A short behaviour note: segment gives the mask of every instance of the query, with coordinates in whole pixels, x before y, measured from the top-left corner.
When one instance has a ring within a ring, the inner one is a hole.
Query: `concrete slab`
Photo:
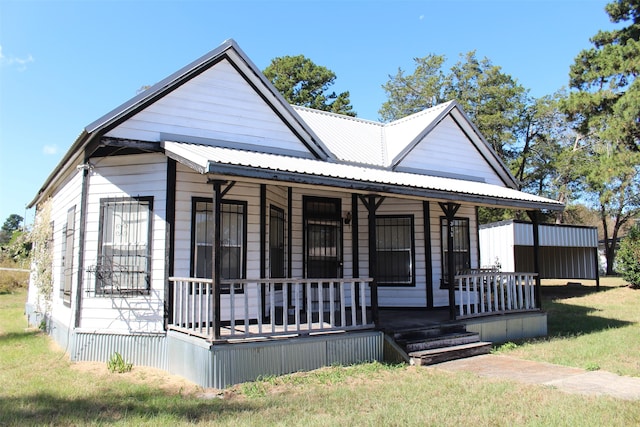
[[[521,383],[551,386],[568,393],[602,396],[609,396],[621,399],[634,400],[640,400],[640,378],[620,376],[606,371],[588,371],[581,369],[519,359],[507,356],[489,354],[445,362],[429,366],[432,369],[439,369],[451,372],[461,371],[472,372],[483,377],[495,378],[516,381]]]

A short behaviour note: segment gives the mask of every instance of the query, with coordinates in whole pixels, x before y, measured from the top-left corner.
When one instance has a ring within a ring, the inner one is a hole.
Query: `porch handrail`
[[[468,274],[455,275],[456,304],[458,312],[458,317],[475,317],[516,312],[537,310],[535,286],[537,274],[533,273],[486,271],[475,271]]]
[[[218,318],[221,319],[220,336],[215,337],[213,279],[169,277],[173,292],[173,308],[169,328],[211,340],[219,340],[324,333],[340,330],[364,329],[374,327],[370,312],[370,288],[371,278],[277,278],[224,280],[220,282],[221,294],[221,306]]]

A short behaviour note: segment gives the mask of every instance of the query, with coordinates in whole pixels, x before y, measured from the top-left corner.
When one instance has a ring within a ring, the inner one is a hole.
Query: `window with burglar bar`
[[[221,201],[220,255],[221,271],[221,279],[241,279],[245,277],[246,263],[246,203],[235,201]],[[213,229],[213,203],[211,199],[193,199],[193,243],[192,250],[193,268],[192,275],[201,278],[212,278],[212,256],[214,240]],[[223,286],[220,291],[228,294],[229,290]],[[239,284],[236,288],[236,292],[241,292],[242,288]]]
[[[469,222],[469,218],[455,218],[452,223],[453,243],[451,252],[448,247],[448,222],[445,217],[441,217],[441,224],[442,278],[441,282],[443,287],[448,287],[448,258],[452,255],[456,273],[470,268],[471,259],[470,254],[470,245]]]
[[[152,197],[139,197],[136,198],[100,199],[100,224],[98,262],[95,269],[97,294],[118,294],[122,296],[146,294],[150,291],[151,247]]]
[[[382,286],[414,286],[414,261],[413,216],[376,216],[376,247],[377,253],[376,276],[377,283]]]

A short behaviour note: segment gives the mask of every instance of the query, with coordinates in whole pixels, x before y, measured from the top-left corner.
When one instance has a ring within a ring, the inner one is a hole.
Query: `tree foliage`
[[[332,71],[325,67],[317,65],[312,61],[302,55],[296,56],[286,56],[274,58],[268,67],[264,69],[263,73],[290,104],[352,116],[356,115],[350,102],[348,91],[337,94],[328,90],[335,83],[336,75]]]
[[[628,23],[628,25],[611,31],[600,31],[590,39],[594,46],[579,53],[570,69],[570,86],[578,91],[571,93],[566,106],[569,113],[575,116],[582,134],[587,135],[595,134],[600,139],[614,142],[622,147],[636,151],[640,150],[640,82],[637,78],[640,71],[640,0],[618,0],[607,5],[605,9],[612,23]]]
[[[604,230],[605,252],[607,259],[607,273],[612,275],[617,241],[621,228],[640,212],[640,82],[637,78],[640,68],[640,0],[619,0],[605,6],[612,23],[622,23],[629,20],[628,25],[615,30],[598,32],[591,40],[594,46],[579,53],[570,69],[570,84],[573,89],[563,106],[575,123],[580,136],[580,148],[574,152],[574,177],[581,187],[582,197],[600,212],[600,219]]]
[[[383,87],[388,97],[379,111],[382,121],[392,121],[423,110],[448,100],[456,100],[462,107],[500,157],[506,160],[512,158],[514,154],[513,147],[516,142],[516,135],[519,125],[519,118],[524,107],[526,91],[516,80],[486,58],[478,59],[475,51],[470,51],[448,70],[444,70],[445,56],[432,54],[419,58],[414,58],[415,68],[411,75],[399,68],[395,76],[389,76],[389,80]]]
[[[640,226],[636,225],[630,229],[626,237],[621,241],[617,262],[622,277],[634,288],[640,288]]]
[[[0,230],[0,245],[8,244],[12,237],[14,232],[20,229],[24,218],[17,214],[10,214],[7,218],[2,226]]]

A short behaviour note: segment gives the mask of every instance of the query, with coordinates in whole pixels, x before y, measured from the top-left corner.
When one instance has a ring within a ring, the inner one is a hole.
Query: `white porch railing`
[[[195,278],[169,278],[173,291],[173,312],[169,328],[208,339],[232,339],[318,333],[369,328],[374,327],[370,312],[370,279],[249,279],[221,281],[219,320],[219,337],[215,336],[216,328],[213,309],[215,296],[211,279]]]
[[[493,271],[483,272],[455,275],[456,306],[459,318],[466,317],[476,317],[520,311],[537,310],[535,287],[537,274],[529,273],[497,272]]]

